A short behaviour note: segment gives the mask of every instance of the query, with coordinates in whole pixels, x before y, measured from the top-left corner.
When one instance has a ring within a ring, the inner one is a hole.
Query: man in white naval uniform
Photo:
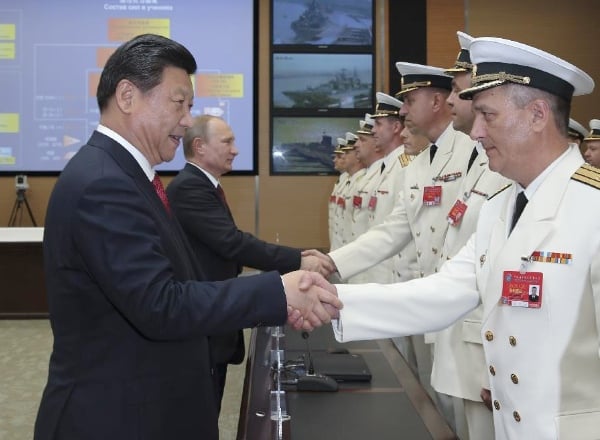
[[[369,219],[369,203],[370,195],[374,190],[376,184],[381,173],[381,165],[383,158],[381,151],[376,145],[372,130],[374,123],[371,114],[367,113],[364,120],[359,121],[360,128],[356,133],[358,140],[356,141],[355,148],[358,160],[362,162],[365,167],[365,175],[355,187],[352,200],[352,211],[351,234],[351,242],[368,229]],[[363,272],[347,282],[363,283],[371,281]]]
[[[346,142],[344,138],[337,138],[337,145],[334,151],[335,156],[334,163],[334,167],[340,174],[334,186],[329,198],[328,211],[328,220],[329,232],[330,250],[340,247],[339,236],[335,230],[340,226],[338,225],[339,219],[337,218],[338,210],[338,201],[341,192],[345,187],[349,177],[346,167],[345,155],[341,147]]]
[[[405,254],[405,245],[415,243],[417,254],[399,272],[406,276],[402,281],[432,273],[439,258],[448,226],[446,216],[456,198],[460,183],[466,172],[468,162],[474,143],[468,136],[453,129],[450,111],[445,101],[450,91],[452,77],[444,73],[442,68],[406,63],[398,63],[402,78],[402,88],[398,95],[406,99],[399,113],[406,115],[406,124],[409,129],[425,136],[436,145],[435,150],[430,147],[417,156],[406,169],[402,188],[393,210],[382,223],[371,228],[351,244],[329,253],[342,279],[359,273],[391,255],[399,253]],[[425,345],[423,335],[411,336],[411,343],[406,351],[399,343],[406,341],[397,339],[393,340],[414,370],[418,371],[420,380],[430,393],[434,395],[430,382],[432,360],[431,349]]]
[[[341,194],[344,200],[344,206],[341,213],[342,217],[341,227],[339,232],[341,236],[341,245],[343,246],[352,240],[352,225],[353,197],[365,174],[365,167],[356,154],[356,142],[359,138],[354,133],[348,132],[345,135],[346,145],[340,148],[344,151],[346,159],[346,169],[349,174],[349,183]]]
[[[587,136],[588,132],[581,124],[574,119],[570,117],[568,125],[568,138],[571,143],[575,143],[578,147],[583,155],[585,150],[585,146],[583,142],[584,138]]]
[[[579,151],[567,140],[567,124],[572,96],[592,93],[593,79],[572,64],[533,47],[500,38],[475,38],[470,46],[471,59],[476,66],[472,87],[461,92],[460,98],[472,98],[475,119],[471,135],[481,142],[489,159],[489,168],[515,181],[512,185],[489,199],[482,207],[475,232],[464,247],[436,273],[426,278],[393,285],[338,285],[337,292],[344,305],[333,325],[337,340],[376,339],[443,329],[482,303],[482,336],[492,399],[496,440],[600,439],[600,235],[600,171],[584,163]],[[527,297],[530,285],[539,285],[539,300],[532,304]]]
[[[379,176],[375,176],[375,180],[372,192],[368,195],[367,207],[369,218],[369,228],[382,222],[394,207],[401,186],[402,176],[412,159],[404,154],[403,140],[400,134],[405,126],[399,115],[402,102],[379,91],[376,95],[377,101],[376,110],[372,117],[375,121],[372,131],[377,146],[384,156],[381,163]],[[398,281],[394,271],[395,263],[391,253],[388,259],[380,259],[377,265],[371,269],[368,275],[371,282],[390,283]],[[401,258],[408,262],[412,261],[416,253],[414,244],[410,243],[405,247],[405,251]],[[405,280],[411,278],[401,278]]]
[[[425,335],[426,342],[435,342],[431,382],[432,386],[438,393],[443,412],[461,440],[493,439],[493,419],[491,411],[482,400],[482,394],[489,396],[489,387],[480,331],[483,308],[479,307],[448,328],[438,333]],[[436,272],[445,261],[457,253],[466,243],[475,230],[481,207],[486,200],[510,183],[508,179],[490,170],[488,166],[488,160],[480,143],[473,141],[473,148],[466,175],[462,182],[456,201],[446,216],[449,226],[440,258],[436,267]],[[468,49],[473,37],[459,31],[457,35],[461,49],[454,66],[445,71],[453,76],[452,91],[447,100],[451,110],[454,129],[469,135],[473,126],[474,116],[470,100],[462,100],[457,96],[461,91],[471,86],[471,76],[473,68]]]
[[[593,119],[589,121],[590,130],[589,134],[585,137],[584,142],[585,148],[583,156],[587,163],[595,167],[600,167],[600,119]]]

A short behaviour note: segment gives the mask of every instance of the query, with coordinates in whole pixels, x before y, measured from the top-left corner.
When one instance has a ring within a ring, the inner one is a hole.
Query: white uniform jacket
[[[441,267],[440,272],[429,277],[395,285],[338,285],[338,294],[344,304],[339,321],[333,323],[337,340],[375,339],[421,333],[446,327],[482,302],[483,306],[482,334],[494,409],[495,440],[514,439],[567,439],[588,440],[600,438],[600,221],[600,170],[585,165],[578,150],[570,148],[539,186],[512,233],[508,236],[516,189],[514,185],[486,202],[481,210],[476,232],[458,254]],[[543,276],[541,307],[536,309],[504,305],[500,300],[506,271],[520,270],[523,256],[526,272],[541,272]],[[551,259],[545,262],[528,259],[537,251],[563,253],[563,259]]]
[[[339,177],[333,188],[332,192],[330,195],[328,206],[328,221],[329,231],[330,249],[336,249],[340,244],[337,240],[336,228],[338,227],[337,210],[338,203],[341,191],[345,188],[346,182],[348,181],[349,175],[347,172],[343,172]]]
[[[439,259],[448,225],[446,215],[455,200],[461,181],[465,174],[473,143],[468,136],[454,130],[449,126],[438,149],[433,162],[429,163],[429,150],[427,149],[417,156],[405,170],[402,187],[393,210],[381,224],[372,227],[353,242],[330,253],[331,257],[335,263],[342,279],[355,275],[384,259],[400,253],[402,260],[395,269],[395,281],[405,281],[432,272]],[[423,195],[426,186],[442,186],[441,204],[435,206],[423,206]]]
[[[371,186],[371,193],[365,197],[367,206],[366,212],[369,228],[373,225],[382,222],[385,218],[392,210],[401,187],[402,177],[405,169],[410,163],[411,157],[404,154],[404,147],[400,146],[388,154],[379,164],[379,170],[381,170],[381,163],[385,163],[385,169],[374,177],[374,182]],[[348,282],[356,283],[369,281],[383,283],[391,283],[395,281],[394,274],[394,261],[392,257],[379,262],[378,264],[348,280]]]
[[[351,241],[366,231],[369,226],[369,202],[371,194],[374,193],[377,184],[381,173],[380,170],[382,159],[379,159],[366,168],[365,176],[355,186],[352,202],[352,208]]]
[[[359,187],[365,177],[366,169],[362,168],[354,173],[350,178],[350,185],[341,194],[344,199],[345,205],[341,214],[342,218],[341,235],[341,244],[342,246],[353,240],[352,235],[352,219],[354,207],[354,196],[357,191],[357,187]]]
[[[449,395],[480,402],[480,392],[482,387],[489,388],[481,335],[481,318],[484,307],[478,306],[475,310],[446,329],[434,334],[434,352],[431,384],[436,391]],[[481,207],[486,200],[508,185],[510,181],[499,174],[489,170],[487,157],[482,150],[475,159],[462,184],[457,197],[468,207],[460,221],[449,225],[440,260],[437,266],[437,271],[445,261],[457,253],[466,243],[475,230]]]
[[[401,187],[402,175],[404,167],[408,163],[399,161],[404,154],[404,146],[400,146],[383,158],[382,163],[385,163],[385,168],[376,179],[373,189],[368,198],[371,205],[369,208],[369,227],[381,223],[392,210],[395,206],[396,198]],[[373,207],[373,198],[376,199]]]

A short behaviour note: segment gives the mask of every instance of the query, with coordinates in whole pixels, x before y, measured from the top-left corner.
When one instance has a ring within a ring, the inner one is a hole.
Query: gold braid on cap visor
[[[456,60],[454,68],[457,69],[459,68],[464,69],[470,71],[474,68],[474,65],[471,63],[463,61],[460,61]]]
[[[529,85],[531,81],[531,78],[527,76],[523,76],[515,75],[504,72],[477,75],[477,69],[474,65],[472,75],[472,83],[474,87],[482,83],[489,83],[496,82],[500,84],[508,82],[524,85]]]

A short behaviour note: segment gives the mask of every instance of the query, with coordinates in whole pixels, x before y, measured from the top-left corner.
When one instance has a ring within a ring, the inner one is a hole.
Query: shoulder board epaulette
[[[400,163],[403,168],[409,165],[412,160],[413,160],[415,156],[404,153],[398,156],[398,158]]]
[[[575,180],[600,190],[600,169],[588,164],[584,164],[572,175],[571,179]]]
[[[512,186],[512,183],[508,183],[510,184],[507,184],[495,193],[488,198],[488,200],[492,199],[494,197],[504,191],[511,186]]]

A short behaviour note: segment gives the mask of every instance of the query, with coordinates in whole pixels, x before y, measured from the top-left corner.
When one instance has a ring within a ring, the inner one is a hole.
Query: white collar
[[[126,140],[120,135],[111,129],[103,125],[99,124],[96,130],[97,131],[107,136],[119,144],[129,152],[133,157],[142,169],[146,175],[150,182],[154,179],[155,172],[149,162],[143,154],[134,146]]]

